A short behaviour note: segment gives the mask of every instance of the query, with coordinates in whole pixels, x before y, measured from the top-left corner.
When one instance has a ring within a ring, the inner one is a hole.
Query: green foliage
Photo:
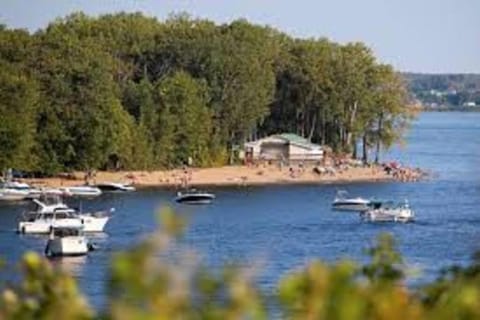
[[[0,79],[2,83],[0,113],[2,119],[0,165],[54,173],[61,170],[90,169],[149,169],[173,167],[192,159],[195,166],[223,165],[228,162],[233,147],[253,138],[279,132],[297,133],[313,141],[329,145],[338,151],[352,151],[358,140],[364,138],[364,160],[370,147],[388,147],[401,138],[405,125],[411,120],[407,115],[405,86],[390,67],[378,64],[369,48],[360,43],[341,45],[325,39],[294,39],[271,28],[254,25],[243,19],[219,26],[208,20],[193,19],[185,15],[172,16],[163,22],[142,15],[122,13],[91,18],[82,13],[74,13],[33,34],[20,30],[0,29]]]
[[[83,296],[79,293],[76,281],[69,275],[62,271],[55,268],[45,259],[32,252],[28,252],[24,256],[20,266],[22,271],[22,281],[13,287],[3,289],[0,301],[0,318],[5,319],[92,319],[94,314]]]
[[[201,166],[209,163],[209,141],[212,129],[210,111],[207,106],[207,102],[209,98],[207,88],[205,82],[195,80],[185,72],[178,72],[160,82],[158,87],[159,99],[161,103],[163,111],[160,126],[172,128],[171,141],[164,142],[158,150],[167,150],[170,148],[166,144],[171,144],[172,152],[177,157],[172,161],[176,164],[186,163],[191,156],[194,164]]]
[[[395,243],[393,238],[388,234],[381,234],[377,240],[377,245],[367,250],[367,254],[371,259],[371,263],[362,267],[362,272],[371,283],[385,282],[387,283],[396,282],[404,278],[404,267],[401,255],[395,249]]]
[[[36,83],[10,65],[0,60],[0,166],[1,170],[11,167],[16,167],[22,169],[33,169],[36,163],[35,157],[32,157],[32,152],[35,146],[34,142],[36,129],[35,116],[38,101],[38,97],[36,89]]]

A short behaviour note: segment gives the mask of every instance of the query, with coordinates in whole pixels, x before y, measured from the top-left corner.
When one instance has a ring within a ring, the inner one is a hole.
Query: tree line
[[[315,142],[330,146],[334,151],[350,153],[360,156],[356,146],[362,141],[362,158],[367,162],[370,149],[387,148],[400,138],[411,117],[407,107],[407,94],[403,80],[390,65],[378,63],[370,49],[361,43],[340,44],[324,39],[296,39],[270,27],[254,25],[243,19],[219,25],[207,20],[191,18],[183,13],[162,21],[136,13],[122,13],[91,17],[80,12],[52,22],[45,28],[33,33],[0,25],[0,168],[12,167],[25,170],[53,173],[66,170],[105,169],[150,169],[175,167],[191,159],[195,166],[213,166],[228,163],[234,149],[247,140],[281,132],[297,133]]]
[[[424,105],[428,107],[433,105],[439,107],[460,107],[470,102],[474,102],[477,106],[480,105],[480,74],[428,74],[404,73],[403,75],[406,80],[408,88],[412,95],[420,101]]]

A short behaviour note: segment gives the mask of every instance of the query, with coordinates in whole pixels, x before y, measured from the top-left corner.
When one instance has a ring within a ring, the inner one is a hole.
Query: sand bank
[[[102,171],[96,172],[95,177],[89,182],[94,184],[102,181],[132,183],[138,187],[179,187],[186,182],[193,186],[204,186],[208,185],[215,186],[256,185],[281,184],[304,184],[371,181],[385,181],[396,180],[391,174],[388,174],[381,166],[361,167],[329,168],[308,167],[286,167],[280,168],[275,165],[267,165],[263,166],[228,166],[213,168],[194,168],[157,171],[129,171],[107,172]],[[51,187],[57,187],[84,184],[85,180],[85,172],[75,172],[68,178],[26,179],[33,185],[39,185]]]

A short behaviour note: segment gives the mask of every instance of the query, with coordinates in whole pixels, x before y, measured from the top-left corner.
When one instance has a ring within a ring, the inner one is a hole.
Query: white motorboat
[[[7,187],[9,186],[4,185],[0,185],[0,201],[21,201],[27,199],[29,195],[29,191],[23,190],[19,190],[12,188]]]
[[[371,200],[365,199],[360,197],[352,198],[348,197],[348,192],[344,190],[339,190],[332,204],[332,209],[340,211],[359,211],[359,212],[368,210]]]
[[[375,222],[411,222],[415,220],[415,214],[413,210],[409,207],[408,201],[401,204],[395,205],[391,202],[373,202],[370,209],[361,213],[361,217],[366,221]]]
[[[29,233],[46,234],[50,232],[52,227],[67,227],[81,225],[83,226],[85,232],[102,232],[110,217],[108,211],[102,211],[91,213],[82,213],[70,208],[59,199],[59,197],[42,197],[43,202],[38,199],[33,199],[32,201],[35,206],[34,210],[25,213],[23,220],[18,223],[18,231],[22,233]],[[113,213],[113,208],[109,211]]]
[[[102,192],[99,188],[90,186],[74,186],[70,187],[66,187],[60,188],[60,190],[66,193],[68,193],[75,197],[95,197],[99,196],[103,193]]]
[[[59,188],[41,188],[41,195],[45,195],[66,197],[72,196],[72,194],[66,190],[63,190]]]
[[[109,182],[102,182],[95,185],[95,186],[103,192],[131,192],[137,190],[130,184],[119,183]]]
[[[182,191],[177,192],[177,197],[176,195],[175,201],[179,203],[192,204],[209,204],[215,199],[215,195],[210,193],[205,192],[194,189],[187,189],[186,191],[180,192]]]
[[[93,248],[84,234],[83,225],[81,225],[67,227],[57,226],[52,227],[48,241],[45,250],[45,255],[49,257],[64,256],[74,256],[85,255]]]
[[[6,182],[5,182],[4,186],[8,188],[28,192],[28,198],[32,198],[40,196],[41,192],[39,189],[31,187],[29,184],[16,181],[8,181]]]
[[[29,185],[29,184],[16,181],[9,181],[4,184],[7,188],[22,191],[27,191],[28,193],[27,199],[35,199],[40,198],[42,194],[54,195],[63,196],[71,196],[71,193],[55,188],[44,188],[46,187],[36,188]]]

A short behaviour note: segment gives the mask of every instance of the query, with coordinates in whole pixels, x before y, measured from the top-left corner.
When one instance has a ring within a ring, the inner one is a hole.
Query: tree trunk
[[[326,127],[325,112],[325,108],[323,108],[322,111],[321,131],[321,144],[324,145],[325,145],[326,141],[326,136],[325,138],[326,132]]]
[[[350,147],[352,142],[352,131],[358,107],[358,103],[356,100],[350,111],[350,115],[348,121],[348,129],[346,137],[346,146]]]
[[[368,152],[367,137],[367,133],[364,133],[362,141],[363,154],[362,159],[364,164],[367,164],[368,162]]]
[[[357,159],[358,154],[357,141],[356,137],[354,137],[353,140],[353,147],[352,158]]]
[[[381,145],[381,139],[383,127],[383,113],[381,113],[378,119],[378,123],[376,144],[375,163],[378,164],[379,162],[379,157]]]
[[[312,121],[310,129],[310,134],[309,132],[308,140],[311,141],[315,130],[317,118],[317,114],[315,114]]]
[[[380,143],[381,142],[377,141],[376,149],[375,158],[375,164],[378,164],[379,162],[380,145]]]

